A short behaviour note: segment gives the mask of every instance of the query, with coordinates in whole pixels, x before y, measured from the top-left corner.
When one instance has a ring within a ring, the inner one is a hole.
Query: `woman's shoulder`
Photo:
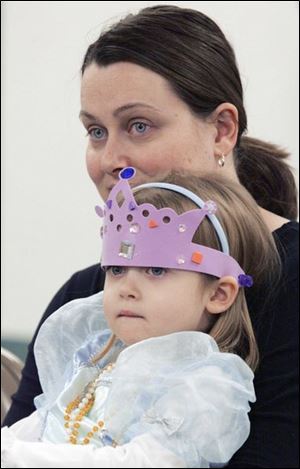
[[[299,223],[295,221],[291,221],[284,224],[272,233],[275,240],[280,256],[281,257],[283,274],[285,281],[296,280],[298,277],[299,251]]]
[[[42,318],[38,327],[37,332],[44,321],[63,305],[75,299],[90,296],[102,290],[104,286],[105,274],[100,264],[95,264],[91,266],[73,273],[57,292],[50,302]]]
[[[286,221],[288,222],[284,223],[273,232],[273,236],[280,239],[284,242],[288,243],[296,243],[299,233],[299,223],[296,221]]]
[[[103,289],[105,274],[101,267],[100,263],[89,266],[89,267],[79,270],[72,274],[68,281],[64,285],[65,289],[74,294],[76,299],[79,295],[91,295]]]
[[[291,355],[296,351],[298,342],[299,292],[299,223],[294,220],[284,224],[272,233],[279,252],[281,260],[281,269],[280,278],[274,285],[268,284],[261,288],[246,293],[249,310],[261,353],[263,354],[267,353],[268,358],[276,361],[276,352],[282,359],[286,357],[285,367],[292,365]],[[286,351],[286,353],[279,352],[280,348]]]

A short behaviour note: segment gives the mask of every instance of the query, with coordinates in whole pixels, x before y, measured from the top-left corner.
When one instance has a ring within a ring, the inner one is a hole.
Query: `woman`
[[[287,155],[272,145],[242,136],[247,126],[242,87],[232,48],[216,24],[200,12],[171,6],[155,6],[128,17],[103,34],[87,51],[82,68],[82,107],[80,117],[89,134],[87,157],[88,171],[101,196],[105,198],[117,180],[120,169],[132,165],[138,170],[135,184],[164,177],[172,169],[221,173],[245,186],[254,197],[260,208],[261,214],[279,247],[282,259],[282,280],[276,296],[268,297],[268,285],[260,291],[254,288],[247,298],[259,348],[261,363],[255,377],[257,400],[250,413],[251,427],[250,437],[229,463],[229,467],[297,467],[296,407],[297,403],[297,297],[297,242],[298,224],[294,221],[297,214],[295,183],[292,174],[283,160]],[[75,274],[60,290],[49,305],[40,324],[61,305],[75,298],[85,297],[103,289],[104,275],[98,264]],[[21,384],[5,423],[9,425],[34,411],[33,397],[41,392],[33,355],[34,338],[30,346]]]

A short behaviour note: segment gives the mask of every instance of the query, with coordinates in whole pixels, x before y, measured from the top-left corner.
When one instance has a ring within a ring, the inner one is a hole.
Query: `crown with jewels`
[[[118,183],[113,187],[103,208],[96,206],[96,212],[104,221],[100,234],[103,239],[101,267],[117,266],[136,267],[159,267],[193,271],[212,275],[220,278],[228,275],[234,277],[240,286],[249,287],[253,284],[252,278],[244,272],[235,259],[230,256],[226,236],[218,220],[214,214],[217,209],[216,204],[212,201],[203,202],[197,195],[178,185],[163,183],[152,183],[144,184],[134,188],[134,191],[144,188],[157,187],[181,193],[194,201],[200,208],[193,209],[179,215],[171,208],[164,208],[158,209],[151,204],[145,203],[138,205],[134,197],[134,193],[128,182],[135,174],[134,168],[129,167],[123,169],[120,173]],[[193,236],[206,215],[210,219],[218,235],[223,252],[209,247],[197,244],[192,242]]]

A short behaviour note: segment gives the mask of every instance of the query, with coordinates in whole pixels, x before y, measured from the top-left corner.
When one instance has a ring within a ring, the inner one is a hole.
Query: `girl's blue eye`
[[[148,270],[149,274],[154,276],[159,277],[165,274],[166,273],[166,269],[165,268],[155,267],[150,267]]]
[[[113,276],[117,276],[123,274],[125,269],[124,267],[118,266],[112,266],[108,269],[112,274]]]
[[[97,140],[102,140],[105,136],[105,130],[100,127],[95,127],[88,130],[88,134],[92,139]]]

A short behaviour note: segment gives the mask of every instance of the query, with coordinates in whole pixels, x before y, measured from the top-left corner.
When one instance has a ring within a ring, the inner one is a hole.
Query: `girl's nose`
[[[120,284],[120,294],[121,298],[126,299],[138,300],[141,296],[141,292],[139,284],[139,274],[136,269],[129,268],[124,275]]]

